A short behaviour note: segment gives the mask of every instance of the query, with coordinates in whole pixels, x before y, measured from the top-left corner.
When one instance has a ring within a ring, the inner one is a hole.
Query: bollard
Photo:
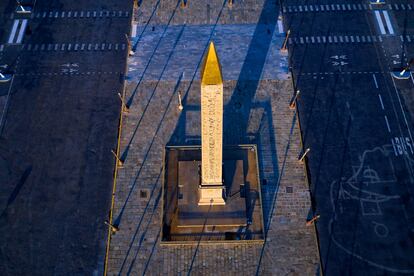
[[[186,8],[187,6],[187,0],[181,0],[180,3],[180,7],[182,8]]]
[[[317,215],[315,216],[310,220],[306,222],[306,226],[312,226],[320,217],[320,215]]]
[[[290,34],[290,30],[288,30],[286,34],[286,35],[282,48],[279,50],[282,52],[287,52],[287,42]]]
[[[129,108],[127,104],[125,102],[121,94],[119,93],[118,92],[118,96],[121,101],[122,105],[122,111],[123,113],[127,113],[129,112]]]
[[[122,168],[124,163],[118,156],[113,149],[112,151],[111,149],[112,154],[114,155],[117,160],[118,164],[118,168]]]
[[[296,101],[298,96],[299,96],[300,92],[300,90],[297,90],[295,94],[293,96],[290,102],[289,107],[290,109],[294,109],[296,105]]]
[[[297,159],[301,162],[303,162],[304,159],[310,150],[310,148],[305,149],[307,150]]]
[[[182,100],[181,96],[181,92],[179,90],[178,95],[178,99],[179,103],[178,108],[181,112],[183,109]]]
[[[105,220],[104,223],[111,228],[112,233],[115,233],[120,230],[119,229],[117,226],[110,223],[109,222],[108,220]]]

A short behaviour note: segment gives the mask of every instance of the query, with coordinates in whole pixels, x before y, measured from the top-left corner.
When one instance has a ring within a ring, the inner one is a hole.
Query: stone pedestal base
[[[199,196],[199,200],[198,205],[225,205],[225,202],[223,196],[223,190],[225,188],[221,185],[214,186],[212,185],[200,185],[198,190]]]

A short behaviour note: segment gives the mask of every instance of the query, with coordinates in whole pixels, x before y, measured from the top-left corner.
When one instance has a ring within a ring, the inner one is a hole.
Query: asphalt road
[[[120,104],[117,94],[122,88],[126,65],[127,45],[125,34],[129,33],[133,1],[57,1],[37,0],[32,15],[15,14],[15,1],[0,1],[0,65],[7,65],[6,70],[14,74],[12,82],[0,84],[0,109],[2,116],[0,131],[0,275],[97,275],[102,274],[106,242],[107,229],[103,222],[107,219],[110,206],[114,161],[111,151],[116,145]]]
[[[290,61],[296,86],[300,93],[297,101],[304,147],[311,149],[306,158],[315,213],[321,216],[316,225],[320,243],[322,268],[325,275],[369,275],[414,274],[414,178],[413,109],[411,104],[414,92],[414,79],[398,80],[391,77],[392,68],[403,67],[414,53],[414,4],[410,1],[387,1],[386,5],[370,7],[367,1],[284,1],[284,24],[291,32],[289,44]]]

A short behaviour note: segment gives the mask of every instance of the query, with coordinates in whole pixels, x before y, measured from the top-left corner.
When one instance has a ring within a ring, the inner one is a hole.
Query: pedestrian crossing
[[[21,44],[27,27],[28,20],[26,19],[21,19],[23,20],[15,19],[11,30],[9,36],[7,43],[10,44]]]
[[[347,11],[365,11],[374,9],[371,5],[366,4],[321,4],[317,5],[303,5],[287,6],[283,7],[283,13],[294,13],[315,12],[324,12]],[[381,6],[386,9],[399,11],[399,10],[403,11],[407,10],[410,11],[414,11],[414,4],[389,4]]]
[[[306,76],[315,76],[319,75],[320,76],[339,75],[356,75],[361,74],[366,75],[379,74],[389,74],[389,72],[377,71],[336,71],[334,72],[330,71],[327,71],[323,72],[302,72],[297,75]]]
[[[84,18],[95,18],[93,19],[100,18],[127,18],[131,15],[129,11],[104,11],[50,11],[36,12],[31,15],[32,19],[52,18],[56,19],[65,18],[71,19]]]
[[[123,43],[66,43],[44,44],[32,44],[22,44],[22,50],[25,51],[75,51],[73,52],[80,51],[123,51],[127,49],[127,44]],[[5,49],[5,45],[0,44],[0,53]]]
[[[324,43],[333,44],[345,43],[343,44],[352,43],[377,43],[383,41],[383,37],[380,35],[338,35],[334,36],[303,36],[291,37],[287,40],[290,45],[295,44],[326,44]],[[401,41],[405,41],[410,43],[414,42],[414,35],[408,35],[404,36],[400,36]]]
[[[121,75],[122,73],[123,72],[111,71],[88,71],[86,72],[30,72],[26,73],[22,72],[17,72],[13,75],[16,76],[64,76],[85,76],[106,75]]]

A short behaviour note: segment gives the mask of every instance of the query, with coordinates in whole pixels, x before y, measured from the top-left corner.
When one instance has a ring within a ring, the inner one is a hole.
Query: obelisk
[[[199,187],[199,205],[224,205],[225,203],[223,196],[224,189],[222,176],[223,150],[223,83],[221,67],[215,48],[214,43],[210,42],[208,50],[205,56],[201,72],[201,139],[202,149],[201,172],[201,184]]]

